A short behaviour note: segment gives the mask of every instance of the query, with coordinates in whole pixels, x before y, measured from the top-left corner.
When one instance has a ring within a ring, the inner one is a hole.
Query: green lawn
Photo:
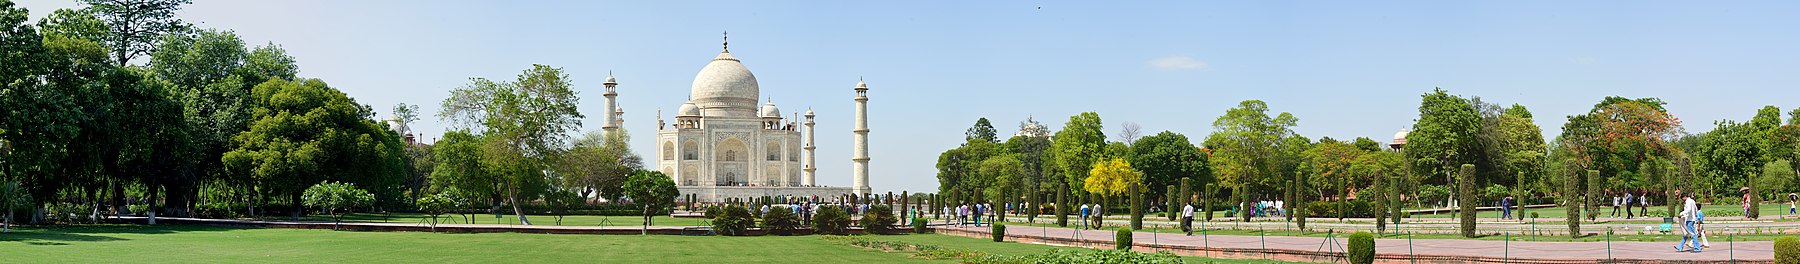
[[[1759,209],[1761,220],[1792,221],[1800,221],[1800,217],[1789,215],[1783,220],[1782,215],[1788,211],[1788,204],[1762,204]],[[1567,215],[1564,207],[1555,207],[1553,208],[1529,208],[1523,216],[1518,211],[1513,212],[1515,216],[1529,217],[1529,213],[1538,213],[1540,222],[1551,220],[1557,220],[1564,219]],[[1710,205],[1702,206],[1702,211],[1725,211],[1732,212],[1734,216],[1741,215],[1742,206],[1735,205]],[[1458,216],[1454,213],[1441,213],[1437,214],[1414,214],[1414,218],[1454,218]],[[1502,212],[1496,211],[1478,211],[1477,217],[1485,220],[1498,219]],[[1651,206],[1648,211],[1654,215],[1662,214],[1666,216],[1667,206]],[[1612,209],[1609,205],[1599,209],[1602,218],[1611,216]],[[1660,222],[1662,217],[1658,216],[1647,220],[1643,218],[1634,218],[1635,221],[1648,221]],[[1620,218],[1625,216],[1624,208],[1620,207]],[[1633,208],[1634,214],[1643,209]]]
[[[271,229],[170,225],[148,226],[125,225],[25,227],[0,235],[0,250],[6,263],[86,263],[109,262],[154,263],[531,263],[597,262],[616,263],[950,263],[955,261],[912,258],[906,253],[883,252],[845,245],[812,236],[708,237],[660,235],[560,235],[504,233],[456,234],[409,232],[363,232],[295,229]],[[975,250],[996,254],[1036,254],[1060,247],[1034,244],[988,242],[983,239],[931,234],[878,236],[874,239],[933,245],[947,248]],[[1188,262],[1267,263],[1262,261],[1220,260],[1188,257]]]

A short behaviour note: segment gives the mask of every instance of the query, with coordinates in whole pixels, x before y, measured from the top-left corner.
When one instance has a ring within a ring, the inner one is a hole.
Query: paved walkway
[[[1488,258],[1505,261],[1531,261],[1560,262],[1567,260],[1586,262],[1609,259],[1651,261],[1688,260],[1692,261],[1769,260],[1773,259],[1772,242],[1766,241],[1728,243],[1714,240],[1713,247],[1702,253],[1675,252],[1673,248],[1674,243],[1662,242],[1582,242],[1517,242],[1449,239],[1422,239],[1414,240],[1389,238],[1376,240],[1376,252],[1386,258],[1403,258],[1425,256],[1458,256]],[[1341,235],[1331,240],[1320,237],[1202,235],[1198,233],[1191,236],[1139,232],[1133,234],[1134,245],[1175,245],[1205,248],[1211,251],[1276,250],[1328,252],[1342,252],[1348,240]],[[1081,230],[1051,227],[1008,226],[1008,236],[1041,237],[1082,240],[1110,244],[1115,233],[1110,230]],[[939,228],[986,234],[990,227],[956,226],[945,226]]]

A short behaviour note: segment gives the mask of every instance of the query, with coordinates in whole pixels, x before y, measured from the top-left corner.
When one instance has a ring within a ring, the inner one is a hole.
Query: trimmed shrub
[[[773,234],[780,235],[789,235],[800,226],[798,216],[789,207],[783,206],[773,206],[762,220],[762,228]]]
[[[1139,189],[1140,185],[1136,183],[1133,183],[1130,191],[1130,199],[1131,204],[1127,207],[1132,211],[1130,213],[1131,217],[1130,226],[1135,229],[1141,229],[1144,215],[1144,208],[1145,203],[1144,198],[1144,192]]]
[[[1457,197],[1461,221],[1460,227],[1462,236],[1472,238],[1476,236],[1476,207],[1480,205],[1476,198],[1475,180],[1476,174],[1475,165],[1471,164],[1463,164],[1460,169],[1457,182],[1459,192]]]
[[[1003,242],[1005,236],[1006,230],[1006,226],[1003,224],[995,224],[991,225],[992,229],[991,233],[993,242]]]
[[[727,206],[713,219],[712,229],[716,235],[733,236],[738,236],[747,235],[747,229],[756,223],[750,212],[747,208],[740,206],[733,205]]]
[[[814,218],[814,228],[816,233],[841,235],[845,234],[847,228],[851,223],[849,215],[841,208],[837,206],[821,206]]]
[[[1122,227],[1116,231],[1115,238],[1115,248],[1122,250],[1130,250],[1133,243],[1132,238],[1133,229]]]
[[[1578,185],[1582,182],[1580,173],[1576,172],[1575,166],[1567,165],[1566,171],[1563,196],[1566,196],[1562,199],[1566,214],[1566,222],[1570,230],[1569,233],[1572,238],[1578,238],[1581,236],[1580,223],[1581,204],[1579,204],[1581,190]]]
[[[923,234],[928,233],[927,224],[930,220],[922,217],[912,219],[911,226],[915,234]]]
[[[1368,264],[1373,262],[1375,251],[1375,244],[1373,235],[1367,232],[1359,232],[1349,235],[1347,258],[1351,264]]]
[[[1785,236],[1776,239],[1774,242],[1774,259],[1776,264],[1800,264],[1800,239],[1793,236]]]
[[[1751,219],[1755,219],[1759,218],[1760,214],[1760,204],[1763,199],[1758,193],[1759,189],[1754,187],[1749,189],[1751,200],[1748,204],[1749,208],[1746,213],[1745,217]]]
[[[881,204],[870,206],[868,211],[863,214],[859,224],[870,234],[880,234],[890,229],[898,221],[889,205]]]

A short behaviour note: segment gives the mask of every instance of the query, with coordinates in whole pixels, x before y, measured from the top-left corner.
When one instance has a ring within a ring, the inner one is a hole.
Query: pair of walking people
[[[1697,253],[1702,252],[1702,248],[1710,247],[1710,243],[1707,240],[1704,234],[1704,212],[1700,210],[1697,204],[1694,200],[1692,194],[1683,196],[1683,208],[1680,214],[1681,219],[1680,221],[1683,225],[1684,236],[1680,243],[1674,247],[1679,252],[1685,251]]]

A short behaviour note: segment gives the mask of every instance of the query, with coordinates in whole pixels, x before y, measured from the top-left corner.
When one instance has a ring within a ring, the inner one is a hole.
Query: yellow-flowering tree
[[[1089,176],[1084,183],[1084,189],[1088,192],[1101,195],[1103,199],[1131,191],[1135,192],[1143,190],[1132,190],[1133,186],[1139,186],[1143,178],[1143,174],[1132,168],[1130,162],[1121,158],[1115,158],[1108,160],[1103,160],[1095,162]]]

